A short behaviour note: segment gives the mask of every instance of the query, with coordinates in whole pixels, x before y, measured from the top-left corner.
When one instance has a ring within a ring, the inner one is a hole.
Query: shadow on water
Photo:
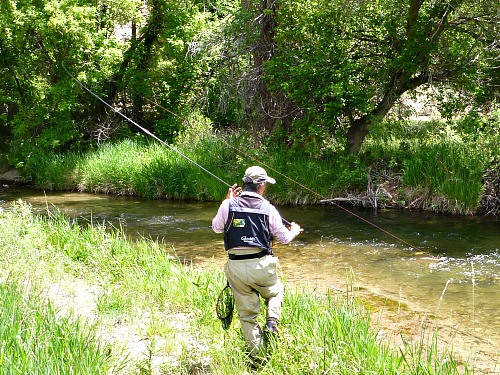
[[[470,341],[465,343],[471,351],[484,349],[479,342],[490,348],[495,362],[500,341],[500,323],[498,289],[500,282],[500,219],[492,217],[465,217],[393,210],[348,210],[415,246],[410,247],[353,215],[333,206],[321,205],[304,207],[288,206],[278,208],[286,220],[299,222],[306,230],[291,245],[275,245],[286,280],[295,286],[322,290],[346,291],[350,284],[354,283],[376,295],[391,299],[399,310],[404,304],[420,312],[420,316],[440,317],[458,330],[467,331]],[[84,221],[103,222],[122,227],[130,238],[146,237],[165,242],[181,258],[199,265],[214,264],[222,269],[225,257],[221,235],[214,234],[209,227],[220,203],[156,201],[135,198],[61,192],[43,192],[27,189],[4,189],[0,194],[0,206],[7,207],[10,201],[21,198],[42,212],[56,207],[66,214]]]

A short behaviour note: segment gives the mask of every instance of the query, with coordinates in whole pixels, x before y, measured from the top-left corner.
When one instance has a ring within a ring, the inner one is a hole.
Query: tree
[[[114,136],[121,128],[127,136],[131,132],[120,124],[124,121],[100,101],[81,89],[64,70],[63,64],[87,87],[106,101],[148,128],[153,129],[163,138],[173,137],[182,123],[145,100],[152,99],[165,107],[186,112],[195,92],[200,73],[199,65],[186,58],[190,41],[209,21],[210,15],[197,1],[157,0],[98,0],[1,0],[0,5],[0,97],[5,115],[0,117],[0,123],[7,124],[13,136],[12,162],[24,161],[33,152],[57,151]]]
[[[270,92],[264,79],[264,64],[274,57],[276,45],[274,34],[277,25],[276,14],[279,10],[279,2],[274,0],[240,0],[238,1],[223,1],[215,2],[220,21],[217,28],[205,31],[204,35],[199,37],[198,42],[210,67],[210,71],[206,82],[208,98],[206,102],[206,112],[217,122],[231,127],[236,125],[249,130],[256,139],[265,139],[279,125],[289,129],[296,113],[296,105],[278,90]]]
[[[170,116],[172,112],[181,114],[189,111],[189,106],[197,90],[197,83],[201,72],[198,64],[187,57],[189,49],[189,41],[204,28],[209,20],[208,12],[196,6],[196,1],[156,0],[146,0],[145,5],[147,10],[142,21],[142,26],[137,29],[136,35],[127,41],[122,61],[109,80],[105,96],[110,103],[116,103],[136,121],[153,130],[159,137],[171,139],[180,129],[181,125],[177,118]],[[170,108],[168,113],[162,111],[161,107]],[[153,101],[161,106],[153,106]]]
[[[22,1],[6,0],[1,2],[0,23],[0,45],[1,53],[0,64],[1,98],[9,107],[14,109],[6,120],[14,138],[13,145],[13,162],[23,161],[31,152],[57,150],[79,142],[83,139],[88,118],[92,116],[92,101],[85,97],[78,98],[78,91],[73,90],[74,83],[64,70],[62,64],[69,66],[81,65],[90,67],[83,78],[87,83],[102,79],[121,55],[120,42],[112,36],[117,16],[125,17],[128,2],[114,7],[105,7],[100,2],[80,0],[55,1],[28,0]],[[116,18],[110,21],[110,15]]]
[[[432,85],[461,91],[460,104],[472,101],[479,104],[491,102],[498,89],[499,40],[498,25],[499,3],[492,0],[440,0],[436,1],[416,0],[392,0],[374,1],[352,0],[294,0],[280,2],[280,11],[277,15],[278,27],[276,31],[277,53],[267,64],[265,74],[269,86],[284,93],[306,111],[306,120],[294,124],[295,140],[315,141],[320,144],[321,140],[333,134],[341,134],[346,140],[345,147],[350,154],[357,154],[372,125],[381,121],[404,93],[413,91],[424,85]]]
[[[282,94],[280,90],[270,92],[264,79],[264,66],[268,61],[272,60],[275,54],[276,44],[274,35],[277,24],[276,15],[279,10],[278,2],[274,0],[263,0],[259,2],[246,0],[242,0],[242,9],[250,13],[252,21],[249,25],[255,33],[255,37],[253,42],[250,46],[252,61],[251,69],[249,71],[252,93],[251,97],[253,103],[252,108],[255,115],[252,121],[254,129],[254,134],[260,134],[261,138],[267,137],[273,129],[277,122],[281,123],[285,128],[289,129],[293,120],[293,115],[295,108],[294,103]]]

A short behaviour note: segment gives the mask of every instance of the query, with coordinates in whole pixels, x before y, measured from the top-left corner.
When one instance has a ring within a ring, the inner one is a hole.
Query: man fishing
[[[243,178],[243,189],[235,184],[229,188],[226,198],[220,206],[217,213],[212,222],[212,230],[217,233],[224,233],[224,243],[229,258],[225,266],[225,273],[233,294],[244,337],[248,345],[250,356],[255,359],[264,352],[264,347],[261,328],[257,321],[257,317],[260,312],[260,296],[264,299],[267,305],[265,331],[272,333],[277,332],[281,314],[284,288],[277,274],[278,258],[272,252],[272,237],[284,244],[291,242],[303,229],[293,221],[287,228],[276,208],[267,200],[263,196],[268,183],[275,184],[275,179],[269,177],[264,169],[258,166],[252,166],[247,169]]]

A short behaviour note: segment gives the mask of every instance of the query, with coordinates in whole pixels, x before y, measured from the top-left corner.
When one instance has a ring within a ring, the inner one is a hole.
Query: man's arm
[[[229,213],[229,199],[241,195],[242,190],[243,189],[236,184],[233,184],[228,190],[225,200],[222,203],[216,215],[212,221],[212,228],[215,233],[223,233],[225,226]]]
[[[276,239],[280,242],[284,244],[288,244],[299,234],[304,230],[298,224],[294,222],[290,223],[290,227],[288,228],[284,226],[281,216],[275,207],[271,206],[269,218],[270,222],[270,228],[271,232]]]
[[[212,228],[215,233],[223,233],[227,219],[229,211],[229,199],[225,199],[220,206],[216,215],[213,219],[212,222]]]

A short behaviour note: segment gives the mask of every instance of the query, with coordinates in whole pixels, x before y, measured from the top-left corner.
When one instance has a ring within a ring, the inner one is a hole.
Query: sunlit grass
[[[283,149],[274,149],[272,155],[259,153],[257,149],[246,149],[245,155],[239,155],[229,142],[238,143],[238,140],[230,137],[223,141],[214,137],[207,137],[191,143],[174,145],[176,152],[164,145],[128,140],[102,145],[85,153],[76,153],[70,152],[63,155],[35,155],[25,168],[38,188],[54,190],[63,189],[110,194],[135,195],[147,198],[165,198],[177,200],[202,200],[217,201],[224,197],[229,184],[239,183],[246,168],[253,164],[264,165],[279,183],[269,191],[269,198],[279,204],[300,204],[311,203],[340,194],[347,190],[364,190],[366,183],[366,174],[364,166],[354,158],[343,157],[317,160]],[[244,147],[241,143],[237,147]]]
[[[92,375],[97,374],[118,373],[121,368],[120,359],[110,355],[110,348],[100,343],[94,326],[88,324],[77,317],[65,315],[59,315],[51,303],[43,300],[41,291],[28,280],[19,279],[15,276],[9,276],[0,283],[0,340],[2,347],[0,351],[0,373],[5,374],[85,374]]]
[[[267,191],[268,198],[277,204],[308,204],[335,197],[362,196],[386,184],[398,186],[390,193],[398,196],[398,204],[405,208],[410,201],[424,202],[415,208],[430,209],[441,212],[474,213],[482,199],[483,177],[486,170],[495,168],[498,158],[498,123],[484,123],[476,119],[451,123],[443,121],[387,121],[372,127],[359,156],[349,156],[337,151],[330,151],[314,157],[269,141],[267,145],[256,145],[254,141],[241,134],[213,132],[210,126],[201,122],[180,136],[175,144],[167,145],[142,138],[128,139],[99,145],[86,151],[47,155],[34,153],[25,166],[25,172],[34,182],[35,187],[52,190],[74,190],[89,192],[131,195],[155,199],[218,201],[224,197],[229,184],[240,183],[243,172],[250,165],[262,165],[278,180],[277,184]]]
[[[29,206],[19,201],[11,209],[0,212],[0,257],[0,279],[9,280],[9,275],[16,273],[16,280],[30,280],[30,288],[20,288],[2,280],[1,291],[7,295],[0,306],[3,343],[13,343],[7,348],[3,345],[2,356],[16,361],[16,367],[36,369],[34,373],[93,373],[190,374],[195,373],[244,374],[250,370],[237,318],[229,330],[223,331],[215,315],[215,303],[218,293],[226,282],[221,270],[209,267],[201,269],[179,262],[174,250],[147,238],[131,243],[119,229],[72,221],[55,212],[43,217],[33,215]],[[369,314],[353,292],[338,297],[331,295],[314,295],[306,291],[287,290],[279,336],[268,344],[271,353],[258,374],[342,374],[363,373],[392,374],[396,373],[451,374],[464,373],[464,366],[459,367],[449,351],[441,352],[433,342],[405,346],[401,353],[377,340],[377,333],[370,328]],[[90,326],[61,313],[57,315],[48,297],[42,301],[36,297],[38,292],[62,281],[79,280],[96,288],[96,315],[94,324]],[[144,349],[130,358],[122,354],[122,343],[107,340],[123,323],[140,337]],[[82,355],[81,372],[66,371],[70,355]],[[35,349],[33,344],[43,336],[44,343],[33,355],[20,349],[27,347]],[[5,304],[17,311],[6,313]],[[46,366],[62,371],[45,372]],[[40,322],[48,326],[39,329]],[[84,346],[89,350],[81,354]],[[59,339],[59,331],[65,338]],[[154,361],[163,358],[160,364]]]
[[[406,185],[422,188],[426,187],[449,198],[461,202],[465,208],[473,209],[477,207],[481,197],[482,185],[482,178],[486,165],[485,159],[482,151],[463,144],[452,142],[443,142],[427,146],[423,146],[413,152],[413,156],[405,161],[404,174],[404,181]]]
[[[461,128],[461,122],[452,123],[434,120],[430,121],[396,122],[389,124],[384,123],[374,128],[363,148],[363,158],[368,162],[373,163],[373,167],[396,175],[400,173],[403,177],[401,183],[401,199],[405,199],[405,190],[414,190],[416,195],[408,198],[422,202],[418,208],[422,208],[442,212],[466,214],[475,212],[479,205],[482,195],[484,174],[494,159],[491,155],[498,155],[498,148],[493,145],[498,137],[493,130],[485,129],[483,137],[478,137],[478,131],[473,138]]]

